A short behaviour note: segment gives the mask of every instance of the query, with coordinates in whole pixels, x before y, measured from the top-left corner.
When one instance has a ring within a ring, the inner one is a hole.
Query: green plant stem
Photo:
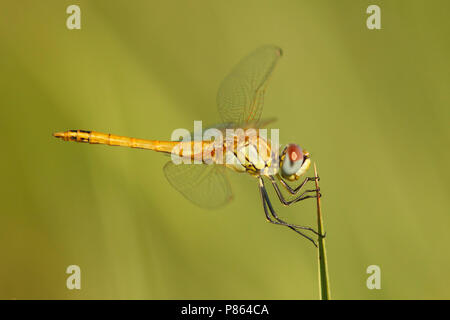
[[[319,278],[320,300],[331,300],[330,289],[328,271],[328,266],[326,252],[325,241],[325,237],[319,235],[318,240],[318,254],[319,274]],[[319,196],[319,191],[317,191],[317,212],[318,232],[320,235],[324,235],[323,218],[321,208],[321,200]],[[317,171],[316,165],[314,162],[314,168],[316,189],[319,190],[318,176]]]

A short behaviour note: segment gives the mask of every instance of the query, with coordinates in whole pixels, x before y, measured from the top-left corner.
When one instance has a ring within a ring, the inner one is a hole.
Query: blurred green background
[[[266,223],[255,179],[230,172],[236,198],[230,205],[213,212],[197,208],[170,187],[161,169],[168,158],[148,151],[62,142],[50,137],[55,130],[86,129],[144,138],[169,139],[173,128],[193,128],[193,119],[211,123],[219,121],[214,99],[221,80],[241,58],[264,43],[281,46],[285,54],[274,73],[266,95],[264,117],[277,117],[282,142],[296,142],[311,152],[321,177],[332,294],[335,299],[413,299],[450,298],[449,168],[450,32],[449,1],[175,1],[3,1],[0,10],[0,87],[2,156],[0,162],[2,170],[0,230],[0,298],[123,299],[318,299],[317,253],[312,245],[287,229]],[[276,207],[284,218],[311,226],[315,221],[314,201],[287,208]],[[66,29],[66,7],[72,3],[81,6],[82,30]],[[81,266],[82,290],[67,290],[65,268],[72,264]],[[371,3],[381,6],[382,30],[366,29],[366,9]],[[366,268],[370,265],[381,266],[381,290],[366,289]]]

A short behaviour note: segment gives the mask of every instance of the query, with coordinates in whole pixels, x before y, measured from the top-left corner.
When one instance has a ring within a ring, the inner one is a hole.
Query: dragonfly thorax
[[[254,176],[265,175],[269,175],[272,168],[273,162],[276,162],[276,156],[272,151],[271,145],[267,140],[260,136],[253,137],[245,137],[245,139],[232,139],[225,142],[223,150],[224,150],[223,164],[227,167],[237,172],[246,172]],[[215,160],[217,164],[217,157]]]

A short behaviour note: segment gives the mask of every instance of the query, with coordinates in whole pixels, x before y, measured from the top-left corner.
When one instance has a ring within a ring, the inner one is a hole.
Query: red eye
[[[291,161],[294,162],[301,160],[303,160],[303,153],[301,149],[298,145],[294,144],[290,144],[287,149],[287,153]]]

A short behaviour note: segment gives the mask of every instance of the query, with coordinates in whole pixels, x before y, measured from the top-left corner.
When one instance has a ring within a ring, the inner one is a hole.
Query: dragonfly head
[[[310,155],[307,151],[302,149],[296,144],[288,144],[284,149],[280,157],[280,168],[281,176],[286,179],[290,181],[297,180],[301,176],[309,169],[310,165]]]

